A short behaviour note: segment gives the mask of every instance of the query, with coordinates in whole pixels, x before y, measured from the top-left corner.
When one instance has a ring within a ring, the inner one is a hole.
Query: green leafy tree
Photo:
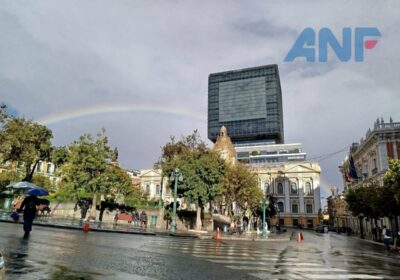
[[[7,112],[7,107],[4,103],[0,103],[0,124],[4,123],[9,116]]]
[[[175,168],[179,168],[182,174],[183,180],[178,183],[178,192],[184,196],[189,202],[195,204],[197,209],[196,218],[196,229],[200,230],[202,225],[201,222],[201,213],[206,203],[211,201],[220,194],[221,188],[221,179],[225,172],[225,164],[218,154],[208,149],[200,137],[196,130],[194,133],[181,139],[182,140],[176,142],[174,138],[163,147],[163,157],[164,161],[162,165],[163,176],[169,176]],[[170,182],[170,187],[173,188],[173,182]]]
[[[103,194],[108,195],[125,194],[131,186],[131,181],[129,177],[120,167],[110,164],[114,154],[108,145],[108,140],[103,129],[102,134],[98,134],[97,138],[93,139],[91,135],[86,134],[80,137],[79,140],[73,142],[68,148],[69,152],[61,171],[63,175],[63,182],[61,186],[60,195],[64,195],[67,189],[70,193],[70,197],[78,198],[91,196],[93,197],[90,215],[91,219],[96,219],[96,208],[98,196]]]
[[[0,152],[3,163],[8,162],[15,163],[17,162],[22,163],[25,169],[25,174],[23,180],[26,181],[31,182],[36,167],[39,161],[45,161],[49,159],[52,148],[51,144],[52,134],[51,130],[44,126],[22,118],[15,118],[15,117],[7,120],[0,131]]]
[[[125,203],[129,206],[135,207],[138,208],[144,208],[148,206],[148,199],[149,193],[144,190],[140,188],[140,185],[134,185],[128,192],[125,198]]]
[[[262,192],[258,186],[258,182],[257,175],[248,168],[238,163],[233,166],[230,166],[227,170],[226,174],[223,179],[222,184],[222,196],[225,201],[227,207],[226,212],[231,218],[233,214],[232,209],[233,202],[235,202],[241,209],[245,211],[248,209],[255,209],[259,208],[260,200],[262,197]]]
[[[389,162],[389,168],[386,173],[384,179],[384,186],[381,200],[384,204],[384,209],[387,209],[389,218],[395,217],[395,223],[397,232],[399,228],[398,220],[396,217],[400,215],[400,160],[390,159]]]
[[[18,172],[13,170],[14,171],[8,171],[0,172],[0,193],[1,193],[6,190],[6,186],[14,182],[16,182],[21,180],[21,176]]]
[[[361,187],[359,188],[351,188],[347,190],[345,197],[348,209],[351,211],[354,216],[358,216],[360,225],[360,232],[361,238],[364,238],[363,231],[362,221],[364,213],[365,213],[365,203],[363,198],[365,190],[365,189]]]
[[[52,181],[47,177],[41,174],[34,174],[32,179],[32,183],[43,188],[47,190],[53,191],[54,189],[54,185]]]
[[[68,154],[69,152],[67,147],[62,146],[60,147],[54,147],[52,150],[50,157],[51,162],[57,167],[58,167],[64,164],[67,160]]]
[[[397,203],[400,203],[400,160],[391,159],[390,161],[389,159],[389,168],[386,173],[384,179],[384,186],[389,189],[393,193]]]

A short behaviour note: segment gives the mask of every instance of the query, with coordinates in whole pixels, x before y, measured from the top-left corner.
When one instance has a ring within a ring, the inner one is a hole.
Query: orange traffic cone
[[[303,236],[301,232],[298,232],[297,240],[297,244],[298,243],[302,242],[303,238]]]
[[[86,233],[88,233],[90,229],[90,226],[89,221],[88,223],[87,221],[83,223],[83,231]]]
[[[221,240],[221,235],[219,227],[217,227],[215,238],[215,240]]]

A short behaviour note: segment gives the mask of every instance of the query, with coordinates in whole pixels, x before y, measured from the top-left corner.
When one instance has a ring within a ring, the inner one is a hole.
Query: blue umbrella
[[[6,188],[20,189],[24,189],[25,190],[35,188],[39,188],[39,187],[31,183],[24,181],[20,181],[22,182],[16,182],[9,184]]]
[[[32,188],[25,191],[26,196],[27,195],[36,196],[46,196],[48,195],[48,191],[42,188],[36,187],[37,188]]]

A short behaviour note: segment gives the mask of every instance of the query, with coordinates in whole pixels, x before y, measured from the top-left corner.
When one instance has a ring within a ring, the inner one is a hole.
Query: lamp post
[[[276,203],[275,205],[276,213],[278,213],[278,224],[280,227],[280,210],[278,205]]]
[[[174,180],[174,194],[173,213],[171,227],[171,232],[174,233],[176,232],[177,225],[176,220],[176,213],[177,195],[177,188],[178,180],[180,180],[180,182],[183,178],[178,168],[177,168],[173,171],[172,171],[170,179],[171,181]]]
[[[263,212],[262,229],[262,238],[265,239],[266,237],[266,209],[269,205],[269,198],[264,196],[261,200],[260,202],[262,206]]]

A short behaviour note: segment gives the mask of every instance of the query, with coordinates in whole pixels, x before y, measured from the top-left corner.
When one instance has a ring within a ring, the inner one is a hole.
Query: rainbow
[[[331,188],[336,185],[329,183],[322,175],[320,178],[320,187],[322,191],[322,189],[327,193],[324,195],[331,195]],[[339,187],[338,185],[337,187]]]
[[[122,104],[101,104],[99,105],[95,105],[82,107],[71,110],[68,110],[57,113],[46,115],[35,119],[36,122],[46,125],[50,125],[56,123],[62,122],[67,120],[76,119],[84,117],[89,116],[100,114],[114,113],[135,112],[151,112],[158,113],[169,114],[188,117],[200,121],[206,121],[206,112],[197,112],[191,109],[190,106],[185,107],[177,106],[171,106],[167,104],[163,105],[155,104],[132,104],[128,105]]]

